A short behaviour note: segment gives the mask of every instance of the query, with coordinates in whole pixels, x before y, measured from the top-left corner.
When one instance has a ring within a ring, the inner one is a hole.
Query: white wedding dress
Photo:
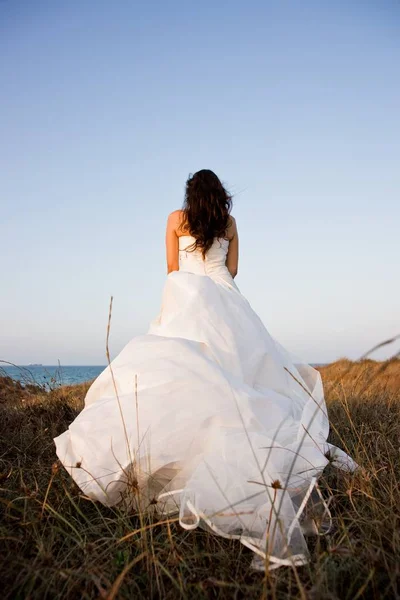
[[[318,488],[317,479],[328,462],[348,471],[358,467],[347,454],[327,442],[329,426],[320,374],[313,368],[294,358],[271,337],[247,301],[240,293],[225,265],[229,240],[215,240],[204,261],[200,251],[189,251],[194,238],[184,236],[179,238],[179,271],[167,276],[160,315],[151,325],[148,334],[134,338],[91,385],[85,400],[85,406],[66,432],[55,439],[58,457],[84,493],[106,505],[121,505],[143,510],[150,506],[161,514],[179,513],[179,522],[184,529],[192,529],[200,525],[224,537],[236,538],[255,552],[253,566],[275,568],[279,566],[306,563],[308,554],[304,533],[320,531],[329,512]]]

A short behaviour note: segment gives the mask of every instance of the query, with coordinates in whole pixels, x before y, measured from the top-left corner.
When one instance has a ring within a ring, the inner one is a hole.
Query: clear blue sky
[[[399,234],[400,144],[400,8],[396,2],[293,1],[169,2],[39,1],[3,0],[0,4],[0,180],[1,224],[0,358],[20,363],[104,364],[109,296],[115,295],[110,349],[114,356],[132,336],[144,332],[159,310],[165,277],[164,232],[168,212],[181,206],[187,174],[202,168],[212,168],[235,195],[234,213],[239,227],[241,251],[238,285],[271,332],[281,343],[310,362],[326,362],[345,355],[354,359],[379,341],[400,332]]]

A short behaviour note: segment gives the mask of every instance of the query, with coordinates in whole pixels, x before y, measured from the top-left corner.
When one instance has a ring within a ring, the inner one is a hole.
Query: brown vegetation
[[[171,598],[320,599],[399,598],[400,564],[400,359],[382,363],[366,360],[358,363],[342,360],[320,369],[324,381],[329,414],[332,426],[330,440],[350,453],[363,469],[351,476],[328,466],[320,482],[324,495],[330,495],[334,526],[329,534],[310,541],[312,560],[309,565],[295,569],[281,568],[268,575],[249,570],[252,554],[238,542],[224,540],[201,530],[186,532],[172,519],[158,523],[156,518],[125,514],[117,509],[108,509],[85,498],[56,460],[53,438],[64,430],[81,409],[87,385],[64,387],[48,392],[34,387],[23,387],[6,378],[0,378],[0,547],[2,598],[62,599],[103,598]]]

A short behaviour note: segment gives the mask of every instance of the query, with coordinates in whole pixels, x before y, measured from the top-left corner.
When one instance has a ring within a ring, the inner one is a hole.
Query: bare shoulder
[[[179,210],[172,211],[169,215],[168,219],[172,221],[176,221],[178,222],[181,220],[183,211],[181,209],[177,209]]]
[[[229,218],[228,224],[227,235],[228,239],[232,240],[237,234],[237,227],[236,220],[234,217],[230,215]]]
[[[181,226],[183,218],[183,211],[179,209],[174,211],[169,214],[168,219],[168,225],[175,230],[178,230]]]

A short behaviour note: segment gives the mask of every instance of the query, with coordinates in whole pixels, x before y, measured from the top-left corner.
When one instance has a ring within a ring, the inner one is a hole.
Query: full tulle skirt
[[[269,569],[283,565],[304,564],[308,557],[305,534],[321,532],[329,520],[329,511],[318,487],[318,479],[328,462],[348,471],[358,467],[346,453],[327,442],[329,423],[320,374],[317,370],[295,358],[272,338],[248,302],[229,278],[210,277],[182,271],[170,274],[165,285],[161,313],[152,323],[148,334],[134,338],[91,385],[85,400],[85,406],[66,432],[55,439],[58,457],[86,496],[110,506],[120,505],[130,509],[155,510],[160,514],[178,513],[181,526],[187,530],[202,526],[218,535],[239,540],[255,553],[254,566],[267,564]]]

